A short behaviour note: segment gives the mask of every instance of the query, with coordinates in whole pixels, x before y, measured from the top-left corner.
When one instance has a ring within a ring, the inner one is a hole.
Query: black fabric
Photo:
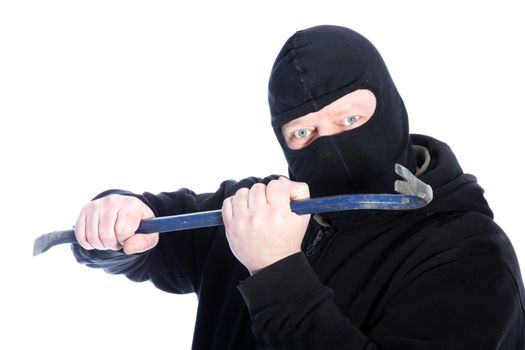
[[[396,176],[393,171],[395,163],[400,163],[414,172],[416,167],[415,156],[412,150],[406,108],[379,53],[369,41],[358,33],[347,28],[335,26],[318,26],[295,33],[285,44],[276,58],[269,81],[269,101],[273,127],[289,165],[289,175],[291,179],[308,183],[312,197],[351,193],[389,193],[394,191],[393,186]],[[337,135],[321,137],[302,149],[294,150],[288,148],[284,139],[281,128],[283,124],[312,112],[316,112],[341,97],[358,89],[368,89],[375,95],[377,104],[374,114],[368,122],[360,127]]]
[[[302,248],[311,254],[298,253],[281,260],[250,277],[247,271],[231,253],[222,227],[162,234],[158,246],[148,252],[132,256],[117,252],[86,251],[77,245],[72,245],[76,260],[92,267],[104,268],[108,273],[120,273],[135,281],[151,281],[160,289],[173,293],[196,293],[199,299],[193,349],[377,349],[386,350],[471,349],[476,350],[525,349],[525,320],[523,284],[516,256],[506,234],[493,222],[492,213],[474,176],[464,174],[448,146],[429,137],[414,134],[412,142],[429,148],[432,161],[429,169],[421,178],[434,188],[435,198],[426,208],[408,212],[377,211],[357,222],[340,217],[332,219],[332,229],[323,228],[311,219]],[[117,192],[137,196],[152,208],[157,216],[221,208],[223,199],[242,187],[249,187],[259,181],[268,182],[275,176],[261,180],[253,177],[239,182],[225,181],[216,193],[198,195],[186,189],[157,195]]]

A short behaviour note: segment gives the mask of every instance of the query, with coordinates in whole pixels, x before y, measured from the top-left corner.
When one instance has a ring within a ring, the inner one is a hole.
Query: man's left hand
[[[230,248],[235,256],[249,271],[251,275],[268,266],[288,256],[301,251],[301,245],[311,215],[298,215],[292,212],[290,206],[290,201],[309,198],[309,190],[306,183],[294,182],[282,176],[277,180],[272,180],[267,186],[261,183],[253,185],[251,189],[243,188],[239,189],[235,195],[224,200],[222,210],[222,215]]]

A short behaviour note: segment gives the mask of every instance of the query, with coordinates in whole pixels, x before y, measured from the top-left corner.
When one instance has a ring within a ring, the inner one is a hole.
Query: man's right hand
[[[154,214],[151,209],[140,200],[134,197],[119,195],[111,195],[91,202],[84,206],[77,220],[75,227],[75,232],[77,240],[84,249],[115,250],[123,249],[126,254],[132,254],[146,251],[156,246],[159,240],[159,233],[145,234],[135,234],[141,220],[153,218]]]

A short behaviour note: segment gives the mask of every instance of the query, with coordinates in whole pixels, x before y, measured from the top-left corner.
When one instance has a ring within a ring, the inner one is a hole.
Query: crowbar
[[[365,194],[339,195],[294,201],[290,202],[291,210],[299,215],[361,209],[388,210],[409,210],[416,209],[426,206],[432,199],[433,195],[432,188],[420,180],[407,169],[399,164],[395,164],[395,172],[404,180],[396,180],[394,185],[395,191],[400,194]],[[221,210],[213,210],[201,212],[153,218],[146,220],[142,220],[136,232],[143,233],[168,232],[223,225]],[[74,229],[55,231],[39,236],[34,242],[33,256],[39,255],[56,245],[68,243],[77,243]]]

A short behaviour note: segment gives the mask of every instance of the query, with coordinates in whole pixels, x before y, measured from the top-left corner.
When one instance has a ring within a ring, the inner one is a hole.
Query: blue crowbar
[[[391,210],[407,210],[416,209],[426,206],[432,199],[433,193],[431,187],[420,180],[407,169],[399,164],[395,164],[395,172],[404,180],[395,180],[395,191],[400,194],[365,194],[339,195],[294,201],[290,203],[292,211],[300,215],[360,209]],[[142,220],[136,232],[141,233],[168,232],[223,225],[221,210],[208,211],[154,218],[146,220]],[[45,234],[37,238],[34,243],[33,255],[40,255],[55,245],[69,243],[77,243],[74,228],[69,230],[55,231]]]

